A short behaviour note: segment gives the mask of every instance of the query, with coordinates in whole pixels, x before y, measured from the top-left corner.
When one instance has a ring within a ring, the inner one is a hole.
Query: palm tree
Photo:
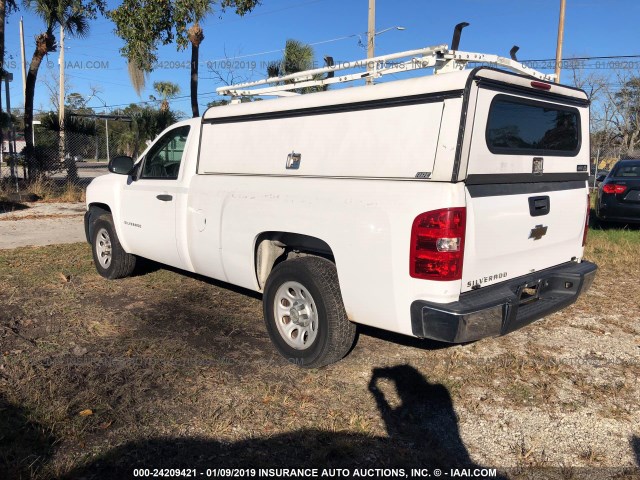
[[[293,39],[288,39],[286,42],[283,57],[279,62],[272,62],[267,67],[267,73],[268,77],[283,76],[307,70],[314,69],[314,59],[315,55],[312,46]],[[307,87],[295,90],[299,93],[305,94],[323,90],[323,87],[317,86],[315,87]],[[323,77],[320,75],[315,77],[317,80]],[[288,81],[284,83],[293,83],[293,81]]]
[[[170,110],[160,111],[147,107],[140,109],[139,107],[134,109],[128,108],[124,111],[130,110],[132,121],[130,125],[133,135],[129,138],[132,149],[133,157],[137,158],[138,154],[145,148],[145,144],[147,140],[152,140],[165,129],[177,121],[177,115]]]
[[[190,90],[192,113],[193,117],[199,117],[199,109],[197,97],[198,83],[199,50],[200,45],[204,39],[203,31],[199,24],[199,20],[205,15],[203,14],[187,32],[188,39],[191,44],[191,67]]]
[[[175,41],[179,51],[191,46],[190,88],[192,112],[194,117],[200,116],[197,98],[198,81],[199,49],[204,38],[204,34],[201,24],[215,6],[221,13],[229,9],[234,9],[237,15],[244,16],[260,4],[261,0],[168,0],[158,1],[122,0],[117,8],[110,11],[108,15],[115,23],[117,35],[124,40],[125,44],[121,51],[135,69],[148,73],[152,71],[157,60],[156,53],[159,45],[166,45]],[[141,77],[139,71],[133,75],[130,68],[130,76],[138,94]]]
[[[186,0],[185,4],[188,8],[188,12],[184,19],[187,24],[192,22],[191,26],[186,32],[187,39],[191,46],[190,83],[190,91],[192,114],[194,118],[199,116],[199,109],[197,97],[198,84],[199,58],[199,47],[205,37],[200,23],[212,10],[212,3],[208,0]]]
[[[187,38],[191,46],[191,67],[190,90],[192,113],[193,118],[199,117],[199,109],[197,97],[198,83],[199,47],[204,39],[204,34],[200,23],[212,10],[212,2],[209,0],[187,0],[185,3],[188,13],[186,18],[193,19],[193,24],[187,31]],[[223,12],[227,8],[235,8],[236,15],[243,16],[255,8],[260,2],[260,0],[221,0],[219,4]]]
[[[27,74],[25,92],[25,110],[24,114],[26,153],[29,166],[33,165],[33,148],[32,137],[33,105],[37,75],[42,61],[46,54],[57,51],[56,39],[53,32],[57,26],[64,28],[65,33],[73,37],[85,37],[88,33],[88,18],[76,0],[25,0],[25,6],[31,10],[44,21],[46,27],[45,31],[36,36],[35,40],[36,46]],[[62,104],[59,108],[65,108]]]
[[[169,109],[169,105],[168,100],[176,96],[180,92],[180,88],[177,84],[170,82],[154,82],[153,86],[156,91],[162,99],[160,110],[163,112],[167,112]]]

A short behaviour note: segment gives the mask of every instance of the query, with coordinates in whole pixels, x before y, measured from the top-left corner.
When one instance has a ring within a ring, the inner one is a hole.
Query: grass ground
[[[85,193],[86,187],[69,182],[65,182],[58,179],[41,177],[29,182],[19,181],[19,191],[23,193],[27,192],[36,195],[39,201],[46,202],[83,202],[85,199]],[[0,179],[0,209],[6,210],[10,204],[10,202],[16,191],[15,185],[8,178],[4,179]]]
[[[593,288],[572,307],[507,336],[453,347],[362,328],[357,346],[344,361],[322,370],[303,370],[289,364],[273,352],[264,327],[260,300],[256,295],[149,265],[132,278],[108,283],[94,272],[89,246],[80,244],[0,251],[0,478],[122,478],[131,476],[133,467],[175,467],[204,468],[259,465],[279,467],[342,466],[487,466],[503,468],[510,478],[527,478],[532,468],[552,478],[580,478],[584,472],[595,472],[596,478],[635,478],[640,455],[640,425],[638,415],[640,256],[640,230],[591,229],[586,256],[601,267]]]

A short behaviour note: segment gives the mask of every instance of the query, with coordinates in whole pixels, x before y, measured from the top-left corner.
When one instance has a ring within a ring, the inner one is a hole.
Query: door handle
[[[172,195],[166,194],[160,194],[156,196],[157,199],[161,201],[172,201]]]
[[[530,215],[534,217],[539,216],[547,215],[550,211],[550,200],[549,196],[539,196],[537,197],[529,197],[528,201],[530,210]]]

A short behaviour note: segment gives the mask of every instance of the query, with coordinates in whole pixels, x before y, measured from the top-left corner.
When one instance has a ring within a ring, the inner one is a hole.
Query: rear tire
[[[108,279],[117,279],[130,276],[135,267],[136,261],[136,257],[124,251],[117,236],[111,214],[104,214],[97,218],[93,226],[92,235],[92,250],[94,263],[99,274]]]
[[[607,220],[604,220],[599,217],[596,212],[593,218],[592,225],[594,228],[605,229],[609,228],[610,224]]]
[[[341,296],[335,264],[321,257],[306,256],[285,261],[277,265],[268,277],[265,287],[263,299],[264,316],[268,333],[280,354],[296,365],[306,368],[318,368],[341,360],[350,350],[353,345],[356,333],[356,326],[348,320]]]

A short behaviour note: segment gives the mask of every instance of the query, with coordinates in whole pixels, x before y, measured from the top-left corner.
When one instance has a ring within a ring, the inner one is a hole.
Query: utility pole
[[[2,125],[0,125],[0,179],[2,179],[3,178],[2,173],[2,168],[1,166],[4,161],[4,133],[2,127]],[[1,86],[2,80],[1,75],[0,78],[0,115],[2,112],[2,90]]]
[[[21,57],[21,62],[22,84],[23,111],[24,111],[26,99],[26,79],[25,48],[24,38],[23,17],[21,17],[19,24],[20,41]],[[26,173],[27,163],[29,164],[29,175],[33,175],[31,161],[27,162],[27,158],[25,156],[23,167],[25,170],[25,181],[27,176]],[[32,133],[33,131],[33,125],[32,127]]]
[[[106,149],[107,157],[107,161],[108,163],[110,159],[109,142],[109,135],[108,122],[108,118],[109,117],[105,118],[106,138]]]
[[[566,0],[560,0],[560,12],[558,30],[557,43],[556,56],[555,77],[556,75],[555,82],[560,84],[560,78],[562,55],[563,40],[564,30],[565,14],[566,4]]]
[[[26,61],[24,37],[23,18],[21,17],[19,26],[20,36],[21,58],[21,70],[22,74],[23,94],[23,106],[24,106],[26,94]]]
[[[9,122],[8,135],[8,139],[11,170],[11,175],[15,182],[16,189],[16,193],[19,193],[18,176],[18,169],[16,163],[15,129],[12,120],[11,116],[10,93],[10,89],[9,82],[13,80],[13,74],[9,72],[4,72],[4,76],[6,91],[6,106]]]
[[[60,128],[59,145],[59,154],[61,163],[65,163],[65,145],[64,108],[65,102],[64,79],[64,28],[61,24],[60,29],[60,41],[59,46],[60,50],[59,59],[59,124]]]
[[[375,47],[375,0],[369,0],[368,15],[368,29],[367,54],[367,58],[370,59],[374,57]],[[373,77],[370,76],[366,78],[366,85],[373,85]],[[367,66],[367,70],[369,73],[373,73],[373,66],[368,61]]]

